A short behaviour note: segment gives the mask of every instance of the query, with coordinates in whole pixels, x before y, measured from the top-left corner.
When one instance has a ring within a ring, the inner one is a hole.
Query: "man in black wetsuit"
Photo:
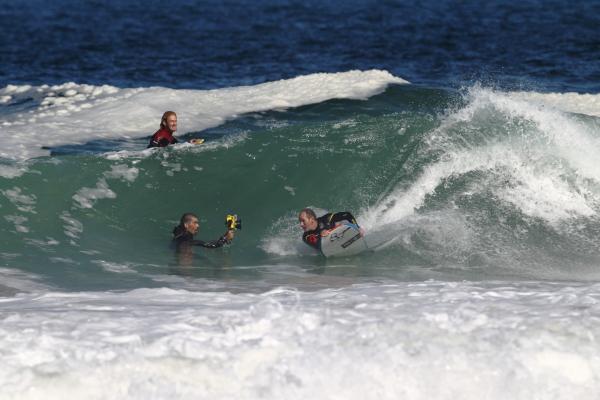
[[[322,216],[317,218],[315,212],[309,208],[304,208],[299,214],[299,219],[300,225],[304,232],[302,238],[305,243],[318,250],[320,249],[321,236],[323,231],[332,229],[339,225],[343,221],[347,221],[358,226],[358,225],[353,215],[349,212],[328,213]]]
[[[179,251],[191,248],[191,246],[199,246],[207,248],[217,248],[221,247],[225,244],[229,244],[233,240],[234,232],[231,228],[217,240],[209,241],[195,240],[194,235],[199,231],[199,226],[198,217],[192,213],[184,213],[180,220],[180,224],[173,229],[173,236],[172,243],[178,252]]]

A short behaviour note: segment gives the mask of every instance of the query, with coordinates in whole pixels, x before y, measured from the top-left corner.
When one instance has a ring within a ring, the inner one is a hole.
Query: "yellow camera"
[[[233,230],[242,229],[242,220],[236,215],[231,215],[231,214],[226,216],[226,220],[225,224],[229,230]]]

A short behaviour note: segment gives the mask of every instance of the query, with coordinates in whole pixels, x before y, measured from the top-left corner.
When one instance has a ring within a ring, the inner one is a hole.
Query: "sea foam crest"
[[[197,131],[216,126],[231,118],[244,113],[301,106],[338,98],[365,99],[381,92],[389,85],[408,82],[385,71],[371,70],[336,73],[320,73],[256,85],[211,90],[171,89],[159,87],[124,89],[107,86],[82,85],[71,83],[54,86],[18,86],[10,85],[0,90],[0,125],[4,134],[11,137],[11,141],[0,149],[0,158],[13,159],[25,159],[49,154],[43,147],[82,143],[97,139],[131,138],[148,136],[158,128],[160,117],[165,110],[175,110],[179,115],[179,133]],[[20,103],[27,104],[27,108],[20,107]]]

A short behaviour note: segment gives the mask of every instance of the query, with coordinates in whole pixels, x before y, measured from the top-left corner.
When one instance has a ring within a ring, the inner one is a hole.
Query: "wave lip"
[[[595,214],[595,193],[590,187],[590,182],[600,182],[596,161],[600,148],[600,142],[597,138],[595,125],[584,118],[578,118],[574,113],[591,117],[600,116],[600,95],[568,93],[502,92],[476,86],[467,93],[465,106],[448,114],[437,128],[428,135],[425,147],[430,154],[440,154],[439,159],[424,166],[410,188],[399,187],[367,211],[364,216],[366,227],[377,226],[383,220],[400,220],[412,214],[448,179],[474,172],[484,173],[495,178],[477,190],[491,189],[493,194],[516,206],[527,215],[540,218],[551,223],[578,216],[590,217]],[[504,180],[510,184],[492,184]]]
[[[0,90],[0,124],[4,134],[12,139],[0,151],[0,158],[19,160],[48,155],[49,151],[42,148],[71,144],[79,144],[98,139],[137,138],[151,135],[158,127],[159,118],[165,110],[176,110],[180,115],[179,133],[198,131],[219,125],[225,121],[244,113],[303,106],[333,99],[364,99],[383,92],[389,84],[409,83],[385,71],[371,70],[334,73],[320,73],[256,85],[210,90],[180,90],[158,87],[123,89],[105,85],[101,86],[81,85],[74,83],[52,86],[9,85]]]

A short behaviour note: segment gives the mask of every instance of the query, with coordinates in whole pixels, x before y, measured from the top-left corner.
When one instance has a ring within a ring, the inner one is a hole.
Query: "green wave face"
[[[1,259],[3,266],[43,275],[54,286],[75,290],[100,288],[117,289],[160,285],[155,276],[178,276],[237,281],[284,280],[296,270],[339,276],[400,279],[442,278],[461,279],[528,277],[582,279],[594,278],[600,227],[597,220],[598,178],[585,160],[596,155],[597,121],[592,117],[534,109],[527,112],[508,95],[478,88],[462,95],[454,91],[398,85],[366,101],[335,100],[289,110],[247,114],[204,132],[189,132],[182,138],[205,137],[205,145],[182,145],[147,151],[143,140],[54,148],[53,155],[22,163],[6,162],[0,167]],[[348,259],[324,260],[301,243],[296,213],[307,205],[321,211],[351,210],[365,229],[373,252]],[[200,239],[215,239],[225,231],[225,214],[236,213],[244,220],[232,247],[224,250],[198,250],[192,258],[181,259],[169,249],[170,233],[182,213],[191,211],[200,215]]]

